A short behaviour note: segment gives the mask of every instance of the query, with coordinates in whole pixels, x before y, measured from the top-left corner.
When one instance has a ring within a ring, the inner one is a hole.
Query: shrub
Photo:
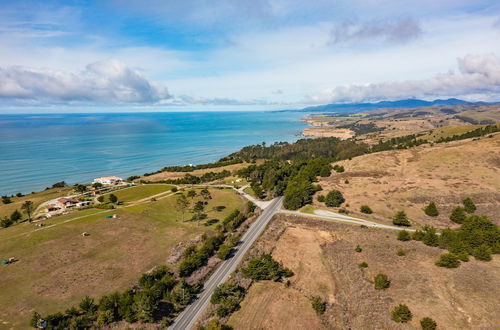
[[[367,268],[368,266],[369,265],[365,262],[360,262],[362,263],[358,264],[358,267],[363,268]]]
[[[96,321],[97,325],[101,326],[106,325],[114,321],[114,319],[113,312],[110,310],[106,310],[104,311],[100,311],[97,317]]]
[[[403,226],[411,226],[406,214],[404,211],[400,211],[398,212],[397,212],[393,219],[393,223],[394,225]]]
[[[367,205],[363,205],[360,207],[360,211],[363,213],[367,214],[371,214],[373,213],[372,209],[368,206]]]
[[[359,252],[358,253],[362,252],[362,249],[358,244],[355,249],[355,252]]]
[[[326,302],[322,300],[319,296],[315,296],[311,299],[311,303],[313,308],[318,315],[323,315],[326,310]]]
[[[409,241],[411,240],[411,236],[409,232],[405,230],[402,230],[398,232],[398,234],[397,239],[401,241]]]
[[[339,207],[343,202],[344,204],[345,200],[341,192],[337,190],[331,190],[327,195],[325,199],[325,204],[330,207]]]
[[[22,215],[17,209],[13,211],[10,216],[10,220],[13,222],[16,222],[22,219]]]
[[[424,209],[424,213],[429,216],[435,217],[439,215],[439,212],[435,203],[434,202],[430,202]]]
[[[176,191],[177,193],[178,189],[177,187],[173,187],[171,190],[171,192],[175,193]]]
[[[396,253],[398,256],[405,256],[406,254],[406,250],[402,249],[404,248],[399,248]]]
[[[451,213],[449,217],[450,220],[456,223],[461,224],[465,221],[466,217],[465,209],[461,207],[456,207],[454,208],[453,208]]]
[[[345,171],[345,168],[341,165],[334,165],[333,168],[337,173],[341,173]]]
[[[97,306],[94,302],[94,299],[87,296],[85,296],[82,300],[79,305],[80,309],[88,315],[90,315],[96,312],[97,310]]]
[[[391,314],[391,317],[393,321],[401,323],[405,323],[411,320],[412,318],[412,314],[407,305],[403,304],[400,304],[394,308]]]
[[[435,228],[428,226],[424,226],[423,231],[422,242],[427,245],[430,246],[438,246],[439,244],[439,238],[436,232]]]
[[[435,330],[437,327],[437,323],[432,319],[428,317],[423,317],[425,318],[421,319],[420,323],[422,330]]]
[[[114,204],[118,202],[118,197],[116,195],[112,194],[111,193],[108,197],[110,202]]]
[[[349,184],[349,180],[347,179],[345,179],[344,183],[347,184]]]
[[[319,195],[317,198],[318,202],[320,202],[324,203],[326,198],[325,197],[324,195]]]
[[[387,276],[388,275],[382,274],[377,274],[374,278],[374,283],[375,289],[380,290],[382,290],[388,288],[390,285],[390,281]]]
[[[469,213],[470,214],[474,213],[476,211],[476,207],[474,203],[471,198],[466,198],[461,202],[463,203],[465,212]]]
[[[492,251],[490,247],[484,244],[480,246],[474,249],[473,248],[472,254],[475,258],[475,259],[483,261],[489,261],[492,259],[491,255]]]
[[[262,280],[266,280],[281,281],[283,277],[289,277],[293,276],[293,272],[290,269],[286,268],[280,263],[274,260],[270,254],[262,254],[260,257],[254,258],[250,261],[246,267],[241,270],[243,275],[248,278],[250,278],[257,281]]]
[[[440,256],[439,260],[435,263],[437,266],[449,268],[455,268],[459,267],[460,263],[460,261],[456,255],[449,253],[445,253]]]
[[[232,251],[233,245],[229,244],[224,244],[220,246],[218,251],[216,256],[222,260],[227,260],[230,255]]]

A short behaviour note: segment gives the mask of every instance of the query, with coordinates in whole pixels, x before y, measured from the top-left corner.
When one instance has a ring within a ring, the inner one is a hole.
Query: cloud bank
[[[312,103],[334,103],[365,102],[411,98],[425,98],[481,95],[479,96],[500,96],[500,59],[494,54],[486,54],[484,55],[469,55],[457,59],[458,65],[458,74],[452,71],[439,74],[429,79],[365,84],[355,84],[327,89],[320,93],[308,97],[307,102]]]
[[[422,34],[422,30],[418,21],[412,18],[404,18],[399,20],[387,21],[381,21],[365,23],[361,24],[352,22],[345,22],[332,30],[330,39],[328,44],[333,46],[341,44],[354,44],[367,41],[373,41],[389,43],[402,43],[410,41],[417,38]]]
[[[45,69],[38,69],[21,66],[0,67],[0,99],[33,104],[43,103],[154,103],[170,97],[167,88],[156,82],[150,81],[139,71],[128,67],[121,62],[114,60],[98,61],[88,65],[83,71],[77,74],[68,72]]]

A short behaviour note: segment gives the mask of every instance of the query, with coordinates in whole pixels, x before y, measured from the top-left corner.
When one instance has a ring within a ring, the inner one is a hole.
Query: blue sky
[[[25,111],[99,111],[103,109],[144,111],[219,109],[224,110],[280,109],[299,108],[315,104],[389,100],[415,97],[427,99],[457,97],[471,100],[500,101],[500,4],[496,1],[437,1],[433,0],[407,1],[386,0],[382,1],[345,0],[335,1],[262,0],[176,1],[143,0],[85,1],[18,1],[3,0],[0,6],[0,112]]]

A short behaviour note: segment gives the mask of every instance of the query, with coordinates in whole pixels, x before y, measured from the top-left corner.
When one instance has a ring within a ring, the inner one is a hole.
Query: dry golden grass
[[[421,224],[433,225],[439,227],[446,227],[455,225],[447,218],[452,208],[460,204],[462,199],[471,197],[478,208],[477,213],[489,216],[496,221],[500,210],[500,134],[496,134],[493,138],[484,137],[479,140],[465,140],[401,150],[370,154],[339,162],[347,170],[342,174],[335,173],[327,178],[322,178],[319,183],[323,188],[322,195],[335,188],[343,192],[349,211],[358,216],[368,217],[358,212],[361,205],[369,205],[374,212],[370,217],[385,222],[391,222],[390,218],[399,210],[405,210],[411,221]],[[425,215],[422,210],[429,201],[435,201],[441,214],[434,218]],[[315,201],[315,206],[325,208],[324,204]],[[344,183],[347,178],[349,184]]]
[[[229,323],[236,329],[397,329],[420,329],[419,321],[424,317],[430,317],[438,322],[438,329],[495,329],[500,321],[500,313],[497,307],[500,290],[500,259],[496,255],[491,262],[481,262],[473,259],[456,269],[446,269],[435,266],[434,262],[443,251],[438,248],[427,246],[418,241],[401,242],[396,239],[396,232],[293,216],[280,216],[274,219],[256,246],[276,246],[272,256],[294,271],[295,275],[291,278],[292,284],[288,289],[282,284],[262,282],[252,286],[242,304],[242,308],[231,317]],[[404,325],[396,323],[390,319],[390,310],[401,302],[408,305],[413,314],[412,322]],[[315,315],[309,300],[310,295],[319,295],[328,302],[326,313],[320,317]],[[383,290],[374,290],[373,277],[379,273],[387,274],[391,282],[390,288]],[[397,256],[396,252],[402,246],[407,252],[406,256]],[[369,266],[365,269],[359,269],[358,264],[365,260]],[[353,250],[359,244],[363,250],[360,254]],[[275,233],[284,232],[277,240]]]

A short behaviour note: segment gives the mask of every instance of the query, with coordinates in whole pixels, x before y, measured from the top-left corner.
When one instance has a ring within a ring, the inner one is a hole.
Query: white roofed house
[[[106,177],[102,177],[96,178],[93,180],[93,183],[100,183],[104,185],[115,185],[123,183],[125,181],[121,178],[116,176],[110,176]]]

